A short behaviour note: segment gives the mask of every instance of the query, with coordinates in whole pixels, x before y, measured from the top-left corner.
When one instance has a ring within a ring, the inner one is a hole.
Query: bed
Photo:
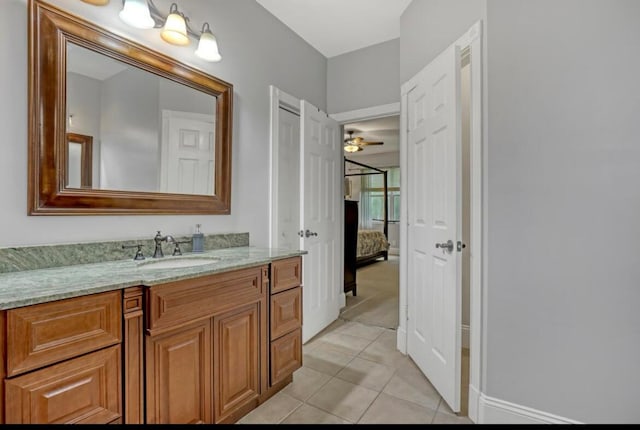
[[[365,264],[369,263],[382,257],[386,260],[388,259],[388,255],[389,243],[385,235],[382,231],[374,230],[358,230],[357,237],[357,251],[356,266],[359,267]]]
[[[345,158],[344,177],[381,174],[383,178],[384,189],[383,210],[383,231],[359,229],[358,210],[358,201],[345,200],[344,225],[344,293],[351,292],[356,297],[356,269],[377,260],[381,257],[388,261],[388,251],[390,245],[388,241],[388,201],[387,172],[377,168]],[[367,172],[353,173],[347,173],[346,163],[351,163],[367,169]]]

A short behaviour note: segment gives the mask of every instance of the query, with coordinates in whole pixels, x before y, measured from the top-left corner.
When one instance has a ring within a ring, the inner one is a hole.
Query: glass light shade
[[[171,44],[178,45],[188,45],[190,41],[187,33],[186,24],[184,17],[178,13],[171,13],[167,18],[161,34],[162,39]]]
[[[146,0],[125,0],[123,8],[119,14],[120,19],[129,25],[136,28],[145,29],[153,28],[155,26],[155,22],[151,17],[148,5]]]
[[[348,144],[344,146],[344,151],[350,153],[361,151],[362,149],[360,146],[352,144]]]
[[[109,0],[81,0],[84,2],[89,4],[96,5],[100,6],[105,5],[109,3]]]
[[[203,30],[203,31],[200,37],[198,47],[195,53],[197,56],[207,61],[213,62],[217,62],[221,60],[221,56],[218,49],[217,38],[208,30]]]

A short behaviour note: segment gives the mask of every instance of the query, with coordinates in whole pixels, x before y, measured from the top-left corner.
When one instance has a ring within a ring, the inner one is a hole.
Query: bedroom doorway
[[[399,221],[400,211],[399,114],[392,114],[368,119],[359,119],[343,122],[345,144],[354,143],[359,150],[352,152],[345,151],[345,270],[345,304],[340,313],[340,319],[396,330],[399,324]],[[351,262],[347,258],[350,253],[354,256]],[[355,220],[349,215],[350,211],[355,213]]]

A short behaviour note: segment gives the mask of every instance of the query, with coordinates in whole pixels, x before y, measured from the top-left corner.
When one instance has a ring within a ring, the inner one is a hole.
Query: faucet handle
[[[172,256],[177,256],[182,255],[182,252],[179,245],[181,244],[190,243],[192,242],[190,241],[176,241],[174,240],[173,242],[175,246],[173,252]]]
[[[134,245],[122,245],[122,249],[137,248],[136,254],[135,255],[133,259],[136,260],[144,260],[145,258],[142,252],[142,250],[143,244],[136,244]]]

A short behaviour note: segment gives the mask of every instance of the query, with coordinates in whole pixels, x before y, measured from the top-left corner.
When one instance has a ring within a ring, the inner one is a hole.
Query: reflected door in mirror
[[[162,192],[186,194],[213,194],[215,177],[214,172],[214,125],[209,116],[185,112],[163,110],[162,162],[161,187]]]
[[[92,188],[93,154],[92,136],[83,135],[74,133],[67,133],[67,139],[68,147],[67,151],[66,176],[66,187],[71,188]]]

